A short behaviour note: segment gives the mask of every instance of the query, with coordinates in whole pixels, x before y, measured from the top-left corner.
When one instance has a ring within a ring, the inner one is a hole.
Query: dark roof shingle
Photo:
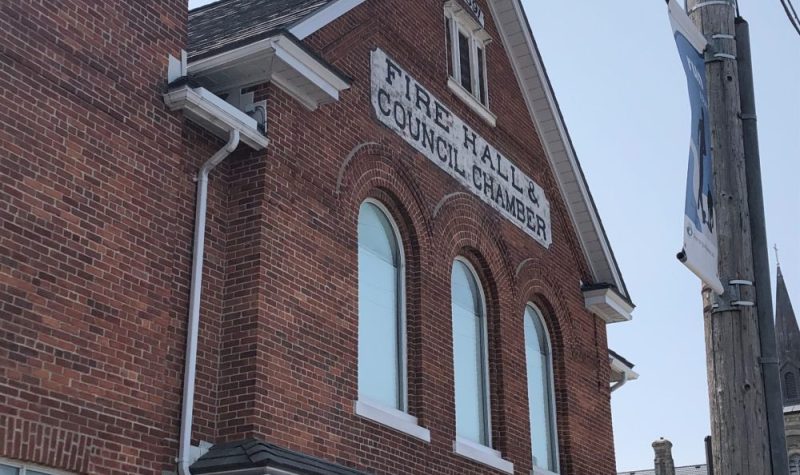
[[[269,36],[273,33],[290,27],[307,16],[314,13],[334,0],[222,0],[217,2],[189,11],[188,30],[188,54],[190,59],[197,59],[238,47]]]
[[[349,468],[277,446],[257,439],[247,439],[245,440],[215,445],[191,466],[190,470],[193,475],[208,474],[253,468],[268,467],[289,470],[306,475],[364,475],[363,473]]]

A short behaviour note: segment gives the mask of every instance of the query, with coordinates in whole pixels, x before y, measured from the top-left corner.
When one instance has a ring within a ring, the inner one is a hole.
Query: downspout
[[[628,380],[628,373],[625,371],[623,371],[621,380],[613,384],[610,389],[610,393],[612,393],[626,384]]]
[[[197,342],[198,338],[204,252],[205,227],[207,206],[208,175],[212,170],[235,150],[239,143],[240,133],[238,129],[231,129],[228,143],[208,159],[201,167],[196,178],[197,184],[196,209],[193,249],[193,253],[186,349],[180,436],[179,437],[179,452],[177,462],[179,475],[189,475],[192,424],[197,354]]]

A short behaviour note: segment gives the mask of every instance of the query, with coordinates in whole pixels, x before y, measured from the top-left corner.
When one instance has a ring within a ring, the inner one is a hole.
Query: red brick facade
[[[453,453],[454,419],[449,271],[456,256],[466,256],[479,272],[487,296],[493,443],[519,474],[531,473],[523,318],[527,301],[542,309],[552,339],[561,474],[601,475],[615,473],[605,324],[585,309],[579,281],[591,282],[590,271],[488,7],[480,0],[493,41],[487,50],[490,106],[498,125],[490,127],[448,90],[442,0],[367,1],[304,41],[315,53],[353,79],[338,102],[310,111],[270,83],[255,89],[267,102],[269,145],[265,152],[249,152],[243,146],[211,174],[206,255],[193,440],[215,443],[253,437],[370,473],[495,473]],[[186,47],[186,4],[179,2],[10,2],[0,6],[0,217],[0,456],[80,473],[121,474],[174,472],[179,424],[194,209],[194,172],[223,143],[163,105],[168,57]],[[545,189],[551,205],[553,245],[545,249],[459,185],[373,117],[370,101],[370,50],[381,48]],[[429,444],[356,416],[358,306],[356,226],[359,204],[370,196],[386,205],[401,230],[407,263],[409,410],[432,433]]]

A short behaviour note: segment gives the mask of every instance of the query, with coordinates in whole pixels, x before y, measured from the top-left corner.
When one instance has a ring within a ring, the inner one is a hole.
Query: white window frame
[[[19,470],[19,475],[26,475],[27,471],[30,470],[39,472],[50,475],[74,475],[69,472],[59,470],[28,463],[18,461],[0,457],[0,465],[10,466]]]
[[[529,307],[533,310],[539,321],[548,345],[548,355],[549,383],[550,411],[551,423],[550,434],[552,438],[552,448],[555,466],[555,472],[533,465],[532,475],[559,475],[560,471],[560,453],[558,445],[558,430],[554,380],[553,361],[553,349],[552,342],[548,328],[544,319],[544,315],[540,308],[531,302],[527,302],[525,311]],[[527,318],[523,310],[523,329],[524,327],[524,319]],[[526,378],[528,375],[528,370],[526,364]],[[532,439],[531,442],[531,455],[533,458],[532,451]],[[530,400],[528,403],[530,412]]]
[[[489,372],[488,341],[488,319],[485,293],[483,287],[483,283],[475,269],[468,259],[458,255],[453,262],[453,267],[457,261],[465,264],[475,280],[481,302],[481,347],[483,367],[481,380],[482,380],[484,422],[484,427],[486,444],[472,443],[491,448],[493,447],[492,432],[491,409],[491,397]],[[467,439],[461,439],[456,431],[457,438],[456,441],[462,441]],[[452,280],[451,282],[451,296],[452,294]],[[451,321],[453,311],[451,307]]]
[[[366,203],[376,206],[390,224],[398,249],[399,258],[398,275],[398,308],[396,313],[398,321],[398,369],[399,375],[398,387],[401,409],[390,407],[362,396],[357,387],[357,399],[354,404],[354,410],[355,414],[430,443],[430,431],[423,427],[419,426],[417,418],[408,413],[408,367],[406,302],[406,261],[402,236],[392,214],[384,204],[375,198],[368,198],[359,203],[359,215],[361,207]],[[358,279],[362,278],[359,272]],[[357,315],[360,321],[361,315]]]
[[[447,53],[448,61],[448,71],[452,70],[452,75],[448,74],[448,88],[463,101],[486,122],[493,127],[496,126],[496,116],[489,110],[489,92],[487,60],[487,46],[491,42],[491,38],[480,23],[473,17],[471,13],[455,0],[448,0],[444,6],[444,14],[449,26],[450,37],[449,41],[450,49]],[[461,76],[459,31],[466,36],[470,45],[469,57],[470,61],[470,83],[472,87],[472,94],[461,85]],[[483,50],[482,77],[485,97],[480,97],[480,75],[481,70],[478,66],[477,55],[478,46]]]

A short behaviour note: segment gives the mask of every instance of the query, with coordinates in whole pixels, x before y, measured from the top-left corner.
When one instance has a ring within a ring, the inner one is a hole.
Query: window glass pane
[[[555,452],[554,448],[555,438],[554,424],[552,419],[553,407],[551,382],[550,351],[546,333],[542,325],[540,317],[532,307],[528,306],[525,312],[525,336],[528,391],[533,462],[535,466],[555,471]]]
[[[359,299],[358,376],[359,398],[365,398],[402,411],[401,365],[399,296],[400,278],[399,247],[392,227],[384,213],[375,204],[363,203],[360,210],[358,228],[359,250],[358,256],[359,274]]]
[[[790,371],[785,373],[784,378],[784,387],[785,399],[788,401],[792,401],[798,398],[798,390],[796,381],[794,373]]]
[[[789,462],[789,475],[800,475],[800,455],[795,454],[790,457]]]
[[[18,475],[19,471],[17,468],[6,465],[0,464],[0,475]]]
[[[486,415],[485,412],[486,404],[484,340],[483,306],[476,279],[466,264],[457,260],[453,266],[451,278],[453,342],[456,423],[456,431],[459,436],[488,446]]]
[[[485,105],[487,104],[486,87],[484,73],[485,64],[484,53],[484,49],[478,46],[477,51],[478,82],[479,86],[478,91],[479,95],[478,98],[481,103]]]
[[[42,472],[41,472],[28,469],[26,471],[26,475],[50,475]]]
[[[459,48],[460,80],[461,85],[468,91],[471,93],[473,92],[470,56],[470,39],[460,31],[458,32]]]
[[[446,53],[448,64],[448,74],[452,77],[454,77],[453,56],[452,38],[451,23],[451,19],[446,17],[445,19],[446,41]]]

